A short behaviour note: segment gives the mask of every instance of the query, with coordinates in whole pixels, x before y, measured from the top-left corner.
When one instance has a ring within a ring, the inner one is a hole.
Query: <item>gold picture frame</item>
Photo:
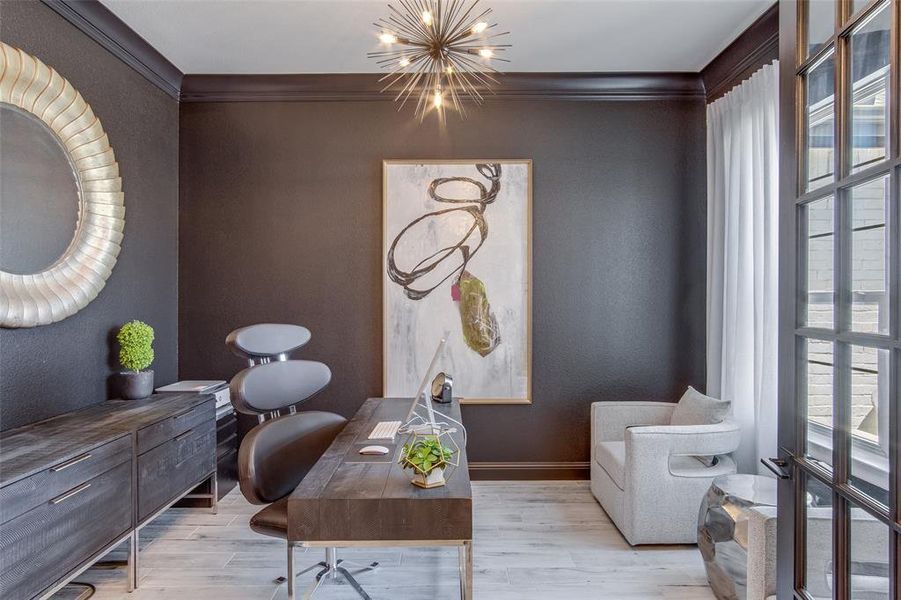
[[[533,163],[531,159],[480,159],[388,159],[383,161],[382,170],[382,250],[379,267],[382,271],[383,363],[383,395],[388,396],[389,368],[389,345],[390,341],[388,333],[389,317],[389,282],[385,276],[387,258],[390,244],[388,211],[389,207],[389,169],[394,166],[406,166],[451,165],[455,166],[487,164],[512,165],[523,165],[526,169],[526,192],[524,216],[525,224],[524,240],[525,244],[524,270],[525,280],[525,313],[524,318],[525,348],[525,373],[526,381],[524,397],[460,397],[461,404],[478,405],[497,405],[501,404],[520,405],[532,404],[532,287],[532,241]],[[459,381],[464,375],[454,374]]]

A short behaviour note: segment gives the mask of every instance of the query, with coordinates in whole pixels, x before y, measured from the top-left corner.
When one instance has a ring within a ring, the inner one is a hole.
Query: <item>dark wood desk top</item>
[[[110,400],[79,410],[10,430],[0,432],[0,488],[81,454],[87,449],[109,442],[196,406],[209,399],[210,395],[190,394],[160,394],[141,400]]]
[[[455,541],[472,540],[472,495],[462,431],[451,434],[461,449],[460,464],[444,486],[427,490],[411,484],[412,472],[403,470],[397,462],[406,435],[398,435],[393,444],[367,438],[378,421],[404,420],[412,400],[369,398],[288,499],[288,540],[300,542]],[[385,456],[362,456],[357,451],[366,445],[383,445],[392,450]],[[452,404],[434,405],[437,410],[462,422],[459,404],[456,400]]]

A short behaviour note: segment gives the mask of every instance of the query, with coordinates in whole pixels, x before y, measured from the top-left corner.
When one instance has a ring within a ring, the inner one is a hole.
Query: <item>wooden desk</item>
[[[404,420],[411,403],[409,399],[369,398],[291,495],[288,502],[288,541],[307,547],[394,546],[460,546],[461,597],[466,600],[472,599],[472,495],[462,431],[452,434],[461,449],[460,465],[444,487],[423,489],[410,484],[412,472],[402,470],[397,461],[405,436],[398,435],[393,444],[367,438],[378,421]],[[391,451],[385,456],[364,456],[357,453],[361,447],[374,444],[387,446]],[[462,422],[459,404],[456,400],[451,404],[435,405],[438,410]]]

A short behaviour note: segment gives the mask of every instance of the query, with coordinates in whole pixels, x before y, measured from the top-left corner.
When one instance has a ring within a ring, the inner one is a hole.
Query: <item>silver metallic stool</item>
[[[309,330],[295,325],[262,324],[243,328],[230,333],[226,343],[233,352],[248,360],[250,366],[237,374],[230,383],[232,404],[237,412],[256,416],[260,422],[242,440],[238,458],[239,484],[242,493],[250,503],[269,504],[250,519],[250,526],[256,533],[288,540],[287,513],[289,496],[343,429],[347,421],[338,414],[320,411],[296,412],[295,407],[325,388],[331,379],[331,371],[321,362],[288,359],[288,355],[305,344],[310,338]],[[303,597],[309,599],[325,580],[346,581],[366,600],[371,600],[347,567],[360,566],[362,571],[374,570],[378,563],[362,566],[339,560],[335,548],[326,548],[325,560],[295,574],[294,543],[287,544],[287,577],[277,579],[288,583],[288,598],[295,599],[295,576],[319,568],[314,581]]]

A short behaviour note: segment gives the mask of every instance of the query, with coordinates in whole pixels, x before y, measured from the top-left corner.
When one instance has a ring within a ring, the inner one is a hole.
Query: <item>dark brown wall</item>
[[[267,102],[183,104],[181,108],[180,251],[180,377],[185,378],[229,378],[244,366],[224,346],[225,335],[236,327],[258,322],[300,323],[312,329],[313,339],[298,356],[325,361],[333,370],[333,384],[307,406],[351,415],[367,396],[380,395],[382,383],[381,220],[381,160],[389,158],[532,158],[534,162],[533,293],[533,406],[466,406],[463,411],[470,434],[470,461],[576,462],[589,460],[589,403],[599,400],[676,400],[686,385],[704,383],[705,247],[705,192],[704,101],[699,99],[625,102],[491,101],[461,122],[453,116],[442,129],[431,119],[421,126],[408,112],[399,113],[391,102]]]
[[[36,1],[0,0],[0,39],[37,56],[65,76],[77,88],[102,121],[120,165],[126,204],[125,241],[117,264],[99,297],[77,314],[61,322],[37,328],[14,330],[0,329],[0,428],[6,429],[107,400],[107,375],[117,368],[110,351],[110,333],[120,324],[135,317],[144,320],[156,328],[156,359],[153,366],[159,383],[169,383],[177,377],[177,233],[178,203],[178,103],[120,61],[44,5]]]

